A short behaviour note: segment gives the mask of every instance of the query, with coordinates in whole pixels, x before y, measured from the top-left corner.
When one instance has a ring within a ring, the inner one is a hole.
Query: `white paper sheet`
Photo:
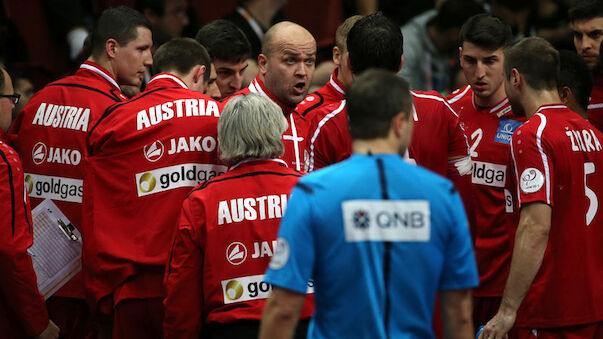
[[[35,208],[32,212],[34,236],[34,243],[28,250],[33,262],[33,266],[37,276],[37,282],[40,293],[47,299],[51,296],[81,270],[81,256],[82,242],[81,235],[78,230],[70,225],[70,222],[50,199],[46,199]]]

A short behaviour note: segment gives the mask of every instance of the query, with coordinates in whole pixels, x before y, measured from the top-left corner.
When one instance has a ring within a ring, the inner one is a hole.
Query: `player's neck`
[[[95,63],[102,67],[115,79],[117,78],[112,66],[108,59],[100,57],[101,58],[95,58],[91,56],[86,60]]]
[[[495,106],[506,98],[506,94],[504,88],[505,87],[501,84],[497,90],[491,95],[487,97],[479,97],[476,95],[474,95],[475,105],[481,108],[489,108]]]
[[[529,90],[521,101],[527,117],[529,119],[534,115],[539,108],[544,105],[563,104],[560,98],[557,90]]]
[[[353,140],[353,152],[360,154],[398,154],[399,146],[397,143],[393,143],[391,140],[384,138],[378,138],[380,139],[364,140]]]

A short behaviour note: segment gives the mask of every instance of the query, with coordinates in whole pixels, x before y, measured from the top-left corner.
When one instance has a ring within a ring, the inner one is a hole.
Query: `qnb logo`
[[[367,211],[363,210],[358,210],[354,212],[353,219],[355,227],[359,228],[364,229],[368,228],[370,225],[370,221],[369,214]]]
[[[226,260],[233,265],[240,265],[246,260],[247,256],[247,249],[242,243],[238,242],[233,242],[227,247],[226,252]]]
[[[243,293],[243,287],[239,281],[235,280],[231,280],[226,284],[225,291],[225,296],[228,300],[232,301],[236,301],[242,297]]]
[[[138,182],[138,186],[139,190],[145,193],[148,193],[154,190],[156,186],[156,178],[150,173],[145,173],[139,178]]]
[[[181,164],[157,169],[135,174],[136,185],[139,197],[182,187],[192,187],[196,186],[200,183],[211,179],[223,173],[227,170],[226,166],[207,164]]]
[[[229,304],[239,302],[264,299],[268,298],[273,287],[268,283],[264,281],[264,275],[255,275],[253,276],[239,277],[221,281],[221,284],[223,292],[224,304]],[[306,293],[314,293],[314,282],[312,281],[307,282],[308,287]]]
[[[47,148],[45,144],[41,142],[37,142],[39,143],[35,144],[32,150],[32,159],[34,163],[34,164],[39,165],[45,161],[47,153]]]
[[[143,153],[146,159],[151,162],[155,162],[159,160],[163,156],[164,152],[164,145],[158,140],[157,140],[149,146],[145,145],[143,149]]]

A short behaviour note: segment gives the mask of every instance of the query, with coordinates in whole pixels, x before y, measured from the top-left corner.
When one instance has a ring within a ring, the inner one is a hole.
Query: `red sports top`
[[[593,74],[594,85],[591,94],[587,112],[587,116],[592,125],[596,127],[599,131],[603,131],[603,73]]]
[[[198,186],[184,201],[176,235],[172,248],[169,267],[165,278],[168,295],[164,302],[166,308],[164,322],[165,339],[199,338],[202,326],[208,323],[230,323],[240,319],[260,320],[266,299],[272,288],[262,280],[275,249],[279,223],[285,210],[289,193],[302,173],[288,168],[283,160],[258,160],[250,159],[233,166],[226,174]],[[308,297],[301,314],[302,319],[311,317],[313,309],[313,299]]]
[[[321,107],[338,103],[345,99],[345,87],[337,77],[338,73],[337,67],[330,76],[330,80],[322,87],[316,91],[310,94],[301,102],[297,105],[296,110],[300,114],[307,120],[310,121],[314,112]]]
[[[75,74],[52,83],[35,94],[17,117],[9,131],[14,147],[21,156],[32,207],[37,206],[43,199],[50,198],[86,239],[86,230],[82,228],[82,217],[81,206],[83,191],[83,164],[86,153],[86,136],[92,127],[110,105],[127,100],[121,92],[117,83],[107,70],[95,63],[86,60]],[[83,284],[79,273],[57,292],[57,296],[84,297]]]
[[[40,294],[37,287],[37,280],[27,249],[33,244],[33,235],[29,202],[24,186],[24,175],[18,155],[11,147],[6,144],[6,134],[0,129],[0,273],[0,327],[0,338],[11,338],[32,337],[39,334],[47,327],[49,320],[44,299]]]
[[[507,98],[492,107],[481,109],[476,106],[473,91],[469,85],[452,93],[447,99],[452,108],[458,113],[464,129],[470,139],[470,150],[473,167],[471,180],[475,206],[467,209],[475,212],[474,246],[480,277],[480,286],[474,289],[474,295],[480,297],[501,297],[510,267],[513,239],[516,227],[516,220],[508,212],[512,211],[511,193],[505,189],[507,185],[507,169],[510,163],[510,144],[512,133],[525,121],[525,117],[514,116]]]
[[[257,76],[248,87],[239,91],[232,96],[225,99],[224,104],[231,98],[238,95],[246,95],[249,93],[253,93],[267,97],[277,104],[281,108],[287,119],[288,127],[281,137],[284,145],[284,154],[281,158],[293,169],[300,171],[303,170],[303,154],[306,141],[305,136],[307,132],[307,120],[295,111],[295,107],[290,107],[282,103],[267,89],[258,76]]]
[[[541,266],[517,314],[516,326],[532,328],[548,328],[597,322],[603,320],[603,254],[601,247],[603,240],[603,217],[599,201],[603,186],[603,176],[599,173],[603,168],[603,135],[589,123],[562,104],[541,106],[536,114],[515,131],[512,140],[511,152],[513,157],[515,177],[519,194],[518,202],[520,206],[533,202],[541,202],[552,206],[551,226],[547,246]]]
[[[162,282],[181,202],[193,187],[226,171],[226,167],[218,164],[217,149],[217,124],[220,113],[217,102],[209,97],[188,89],[182,80],[170,74],[162,73],[153,77],[143,92],[125,103],[112,106],[92,129],[88,141],[90,155],[86,162],[86,183],[84,197],[84,217],[91,234],[84,243],[84,258],[88,268],[85,274],[86,282],[97,301],[113,293],[114,305],[125,298],[148,298],[165,296]],[[102,308],[110,306],[103,301]]]
[[[412,118],[414,123],[413,136],[409,149],[410,157],[414,159],[416,163],[446,177],[449,167],[449,158],[468,158],[468,148],[466,139],[456,114],[436,91],[427,93],[412,91],[415,112]],[[339,103],[323,107],[316,111],[309,123],[306,150],[306,171],[312,171],[339,162],[349,157],[352,152],[352,139],[349,132],[345,100]]]

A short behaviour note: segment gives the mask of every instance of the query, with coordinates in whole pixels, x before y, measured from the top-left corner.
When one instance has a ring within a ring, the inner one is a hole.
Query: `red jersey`
[[[532,328],[550,328],[603,321],[603,256],[601,250],[603,239],[603,214],[599,212],[598,194],[603,191],[603,177],[598,173],[603,167],[603,135],[589,123],[562,104],[541,106],[533,116],[513,133],[511,149],[518,195],[518,202],[520,206],[533,202],[541,202],[552,206],[551,225],[547,246],[541,266],[518,311],[516,326]]]
[[[516,227],[515,220],[508,212],[512,211],[511,193],[507,189],[507,170],[510,160],[510,143],[513,132],[525,121],[525,117],[514,116],[507,98],[490,108],[480,109],[475,104],[473,91],[469,85],[452,93],[447,99],[452,108],[458,113],[462,126],[471,140],[470,154],[473,164],[472,177],[471,177],[474,207],[467,209],[475,212],[474,246],[480,277],[480,286],[473,290],[476,297],[501,297],[510,266],[513,239]]]
[[[200,338],[202,324],[213,323],[230,323],[241,319],[260,320],[266,299],[270,293],[272,287],[263,281],[263,276],[274,253],[280,219],[284,213],[289,193],[302,173],[287,168],[286,163],[280,159],[266,160],[251,159],[242,162],[230,168],[226,174],[198,186],[184,201],[165,281],[168,293],[164,303],[166,307],[164,321],[165,338]],[[309,297],[303,308],[301,318],[312,316],[313,300]]]
[[[238,95],[246,95],[249,93],[254,93],[269,98],[281,108],[287,119],[288,127],[281,137],[284,145],[284,153],[281,158],[292,168],[299,171],[303,170],[303,153],[306,141],[305,137],[307,130],[307,123],[305,118],[295,111],[295,107],[290,107],[282,103],[267,89],[258,76],[251,83],[248,87],[239,91],[225,100],[224,105],[231,98]]]
[[[591,92],[590,99],[587,111],[587,116],[591,124],[596,127],[599,131],[603,131],[603,74],[599,73],[593,75],[594,84],[593,88]]]
[[[330,76],[330,80],[322,87],[318,90],[310,94],[301,102],[296,106],[296,111],[309,121],[310,121],[312,115],[318,108],[338,103],[345,99],[345,87],[337,77],[338,73],[337,67]]]
[[[113,299],[115,304],[126,298],[152,298],[165,296],[162,280],[169,255],[170,242],[173,236],[181,202],[193,187],[226,171],[226,167],[219,164],[217,154],[217,124],[220,114],[218,103],[207,96],[188,89],[182,80],[171,74],[162,73],[153,77],[146,87],[145,91],[127,102],[110,107],[90,132],[88,143],[90,155],[86,160],[86,183],[84,197],[85,222],[91,233],[84,243],[84,257],[88,270],[85,274],[87,285],[94,295],[96,301],[114,292]]]
[[[416,163],[444,176],[448,175],[449,158],[468,158],[468,148],[466,139],[459,122],[458,117],[441,96],[435,92],[426,93],[411,91],[414,102],[414,110],[413,119],[414,125],[412,142],[409,147],[410,158],[415,159]],[[308,143],[306,147],[307,171],[315,170],[346,159],[352,154],[352,140],[348,126],[348,118],[344,100],[340,103],[322,107],[316,111],[309,123]]]
[[[9,338],[32,337],[39,334],[47,327],[49,320],[44,299],[38,291],[36,274],[34,271],[31,258],[27,252],[33,241],[32,221],[28,198],[24,186],[24,175],[18,155],[11,147],[6,144],[4,131],[0,130],[0,273],[0,327],[0,337]]]
[[[87,153],[86,146],[86,137],[88,132],[109,106],[127,99],[121,92],[114,78],[102,67],[87,60],[75,74],[50,84],[35,94],[19,114],[9,130],[14,146],[22,160],[29,193],[33,208],[46,198],[50,198],[78,230],[86,237],[86,230],[82,229],[81,205],[83,192],[83,160]],[[83,285],[79,274],[57,292],[57,296],[84,297]]]

